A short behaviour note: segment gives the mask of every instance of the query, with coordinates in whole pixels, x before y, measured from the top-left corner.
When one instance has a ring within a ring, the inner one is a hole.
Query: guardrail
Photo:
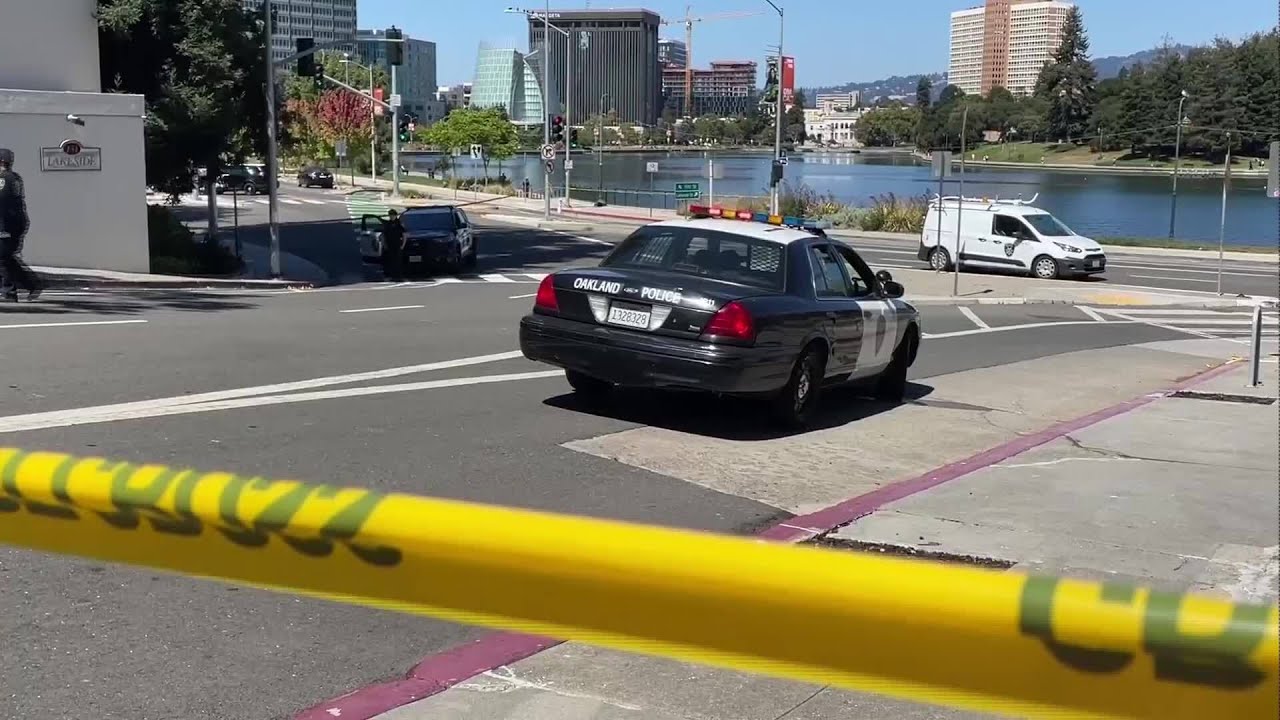
[[[1273,718],[1276,711],[1280,661],[1277,606],[1250,605],[1115,584],[1031,576],[451,501],[54,454],[0,448],[0,542],[458,621],[497,627],[959,707],[1029,716],[1181,718]]]

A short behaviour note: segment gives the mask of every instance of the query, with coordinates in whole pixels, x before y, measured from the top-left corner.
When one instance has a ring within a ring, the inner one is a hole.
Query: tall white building
[[[437,47],[434,42],[412,38],[405,32],[402,46],[403,63],[396,69],[397,91],[402,96],[403,106],[407,111],[416,114],[421,124],[428,125],[444,117],[447,111],[444,103],[437,98]],[[382,66],[390,75],[390,67],[387,63],[388,44],[384,42],[385,30],[366,30],[357,30],[357,54],[361,63]]]
[[[969,93],[987,94],[993,87],[1001,86],[1018,96],[1032,93],[1041,69],[1060,45],[1062,28],[1073,3],[1060,0],[986,0],[984,6],[951,12],[949,82]]]
[[[333,42],[345,43],[341,50],[352,51],[355,42],[357,25],[357,0],[272,0],[275,17],[273,29],[272,46],[273,55],[278,59],[282,59],[296,52],[296,37],[312,37],[317,44]],[[243,0],[247,8],[261,10],[264,0]]]

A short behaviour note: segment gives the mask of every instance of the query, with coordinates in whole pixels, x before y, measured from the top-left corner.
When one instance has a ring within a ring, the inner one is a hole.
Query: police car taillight
[[[709,321],[703,329],[703,335],[718,338],[745,341],[754,341],[755,333],[754,321],[749,311],[737,301],[733,301],[721,308]]]
[[[548,275],[541,280],[536,293],[534,306],[536,308],[553,312],[558,312],[558,303],[555,292],[552,276]]]

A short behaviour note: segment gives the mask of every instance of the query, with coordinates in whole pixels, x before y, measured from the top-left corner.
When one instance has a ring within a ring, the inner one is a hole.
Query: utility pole
[[[766,0],[779,15],[779,38],[776,73],[777,73],[775,120],[775,133],[774,164],[780,164],[782,156],[782,125],[784,121],[783,84],[784,71],[783,70],[784,12],[783,8],[774,3],[773,0]],[[780,211],[780,181],[773,183],[771,191],[771,205],[770,214],[777,215]]]
[[[270,260],[270,277],[278,280],[282,274],[281,267],[278,204],[277,129],[275,79],[275,65],[273,53],[273,13],[272,0],[264,0],[263,5],[265,18],[266,58],[266,88],[268,153],[266,178],[268,187],[269,208]]]
[[[550,0],[547,0],[543,19],[544,23],[543,34],[543,90],[542,94],[544,102],[543,112],[544,118],[544,146],[550,145],[550,127],[551,117],[549,108],[546,101],[549,96],[549,80],[550,52],[549,43],[550,21]],[[550,165],[544,162],[544,220],[550,220],[551,196],[551,172]]]
[[[1176,121],[1175,154],[1171,194],[1171,204],[1169,230],[1168,236],[1170,240],[1174,238],[1176,218],[1177,190],[1180,161],[1181,132],[1183,123],[1183,104],[1190,96],[1185,89],[1180,92]]]
[[[392,166],[393,180],[392,197],[398,199],[400,195],[399,125],[400,111],[400,105],[392,103],[392,131],[391,135],[392,145]],[[391,65],[390,70],[391,94],[394,99],[397,92],[397,69],[396,65]]]
[[[573,58],[572,39],[572,33],[561,30],[565,33],[566,53],[565,98],[565,149],[564,172],[565,195],[564,202],[567,207],[570,203],[571,174],[572,164],[572,143],[573,127],[571,111],[572,105],[571,101],[572,95],[571,86]]]
[[[958,281],[961,263],[961,222],[964,198],[963,194],[966,157],[967,148],[966,144],[967,116],[969,107],[966,102],[962,116],[960,170],[957,210],[956,241],[956,254],[953,267],[953,296],[958,296]],[[939,206],[939,223],[941,223],[941,200]]]

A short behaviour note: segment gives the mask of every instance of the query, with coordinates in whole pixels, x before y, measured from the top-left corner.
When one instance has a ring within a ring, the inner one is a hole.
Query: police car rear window
[[[779,243],[727,233],[680,227],[649,226],[638,230],[621,243],[600,265],[607,267],[661,270],[704,277],[771,290],[783,290],[785,285],[784,262],[785,247]]]

